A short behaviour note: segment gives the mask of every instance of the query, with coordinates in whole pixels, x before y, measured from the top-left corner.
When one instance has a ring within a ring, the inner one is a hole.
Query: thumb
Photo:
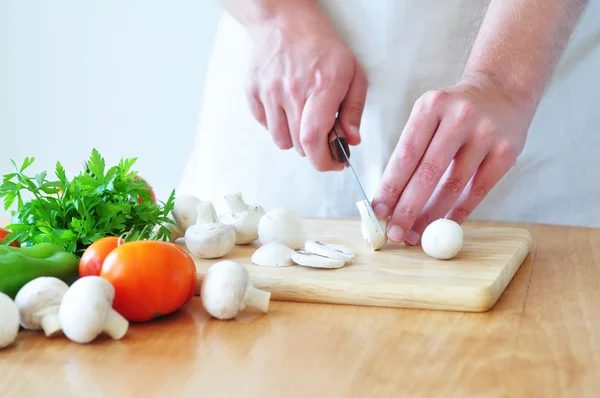
[[[339,119],[343,129],[347,136],[349,145],[358,145],[361,141],[359,129],[366,100],[368,82],[365,74],[358,62],[355,62],[355,72],[352,80],[350,83],[346,97],[341,104],[339,112]]]

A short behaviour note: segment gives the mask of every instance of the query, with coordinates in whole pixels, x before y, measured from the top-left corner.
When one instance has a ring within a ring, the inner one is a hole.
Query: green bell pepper
[[[62,280],[69,285],[79,278],[79,258],[73,253],[64,251],[62,247],[52,243],[45,242],[26,247],[18,247],[4,246],[0,245],[0,291],[14,299],[19,290],[27,283],[34,279],[44,276],[48,276],[55,277]]]

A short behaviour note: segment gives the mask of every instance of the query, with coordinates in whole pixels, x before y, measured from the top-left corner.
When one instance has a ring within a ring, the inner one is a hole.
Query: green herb
[[[143,179],[135,177],[137,173],[132,168],[138,158],[122,159],[117,165],[107,169],[105,161],[95,148],[92,153],[83,170],[70,181],[61,163],[57,162],[55,168],[56,180],[48,180],[46,170],[32,176],[24,174],[34,162],[34,157],[26,157],[20,167],[11,159],[15,172],[4,175],[3,182],[0,186],[0,196],[4,202],[4,209],[8,210],[16,199],[17,209],[13,214],[13,222],[5,228],[11,232],[0,245],[16,239],[23,244],[29,245],[44,242],[51,242],[61,246],[64,250],[81,255],[90,244],[105,236],[124,236],[126,241],[145,239],[167,240],[170,234],[167,224],[175,224],[169,215],[174,206],[175,194],[174,189],[166,202],[152,203],[149,187]],[[32,196],[29,200],[25,199],[22,190]]]

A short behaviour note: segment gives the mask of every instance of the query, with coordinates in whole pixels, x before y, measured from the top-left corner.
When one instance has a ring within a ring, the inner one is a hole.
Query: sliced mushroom
[[[332,258],[323,256],[304,250],[300,249],[292,253],[292,259],[296,264],[307,267],[333,269],[342,268],[345,264],[345,260],[337,258]]]
[[[304,250],[326,257],[339,259],[347,261],[352,259],[356,256],[353,251],[347,247],[342,245],[327,243],[320,241],[313,240],[309,240],[305,242]]]
[[[378,250],[387,243],[387,236],[385,232],[387,228],[387,220],[378,220],[383,232],[384,232],[382,235],[372,220],[367,209],[367,206],[371,206],[367,201],[362,200],[357,202],[356,202],[361,218],[361,232],[369,247],[374,251]]]
[[[253,263],[260,266],[271,267],[282,267],[295,265],[291,257],[294,250],[282,244],[274,242],[272,242],[258,248],[251,257],[252,264]]]
[[[61,333],[61,327],[58,315],[59,307],[62,299],[69,287],[64,281],[54,277],[39,277],[32,280],[26,284],[20,289],[15,298],[15,302],[19,310],[20,316],[20,323],[25,329],[34,330],[38,330],[42,329],[47,337],[52,337]]]
[[[258,225],[260,220],[266,211],[260,206],[252,206],[246,204],[241,193],[237,193],[229,194],[224,197],[225,202],[229,211],[220,215],[220,219],[223,223],[234,227],[236,234],[236,240],[234,244],[241,245],[250,243],[258,239]]]

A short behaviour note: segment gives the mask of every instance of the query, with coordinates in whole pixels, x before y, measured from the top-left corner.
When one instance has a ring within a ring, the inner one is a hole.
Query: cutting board
[[[216,259],[202,259],[194,257],[198,272],[199,290],[201,281],[208,267],[218,261],[227,260],[238,261],[246,266],[255,287],[270,291],[272,300],[329,303],[353,305],[481,312],[489,310],[498,300],[528,254],[532,243],[531,233],[524,229],[501,227],[464,225],[464,243],[462,251],[452,260],[436,260],[426,255],[420,246],[408,246],[388,243],[378,251],[372,252],[361,237],[359,220],[307,219],[305,223],[310,239],[345,245],[355,251],[356,257],[341,269],[318,269],[296,266],[274,268],[257,266],[251,263],[250,256],[260,245],[260,240],[249,245],[237,246],[226,256]],[[184,248],[186,244],[179,242]]]

